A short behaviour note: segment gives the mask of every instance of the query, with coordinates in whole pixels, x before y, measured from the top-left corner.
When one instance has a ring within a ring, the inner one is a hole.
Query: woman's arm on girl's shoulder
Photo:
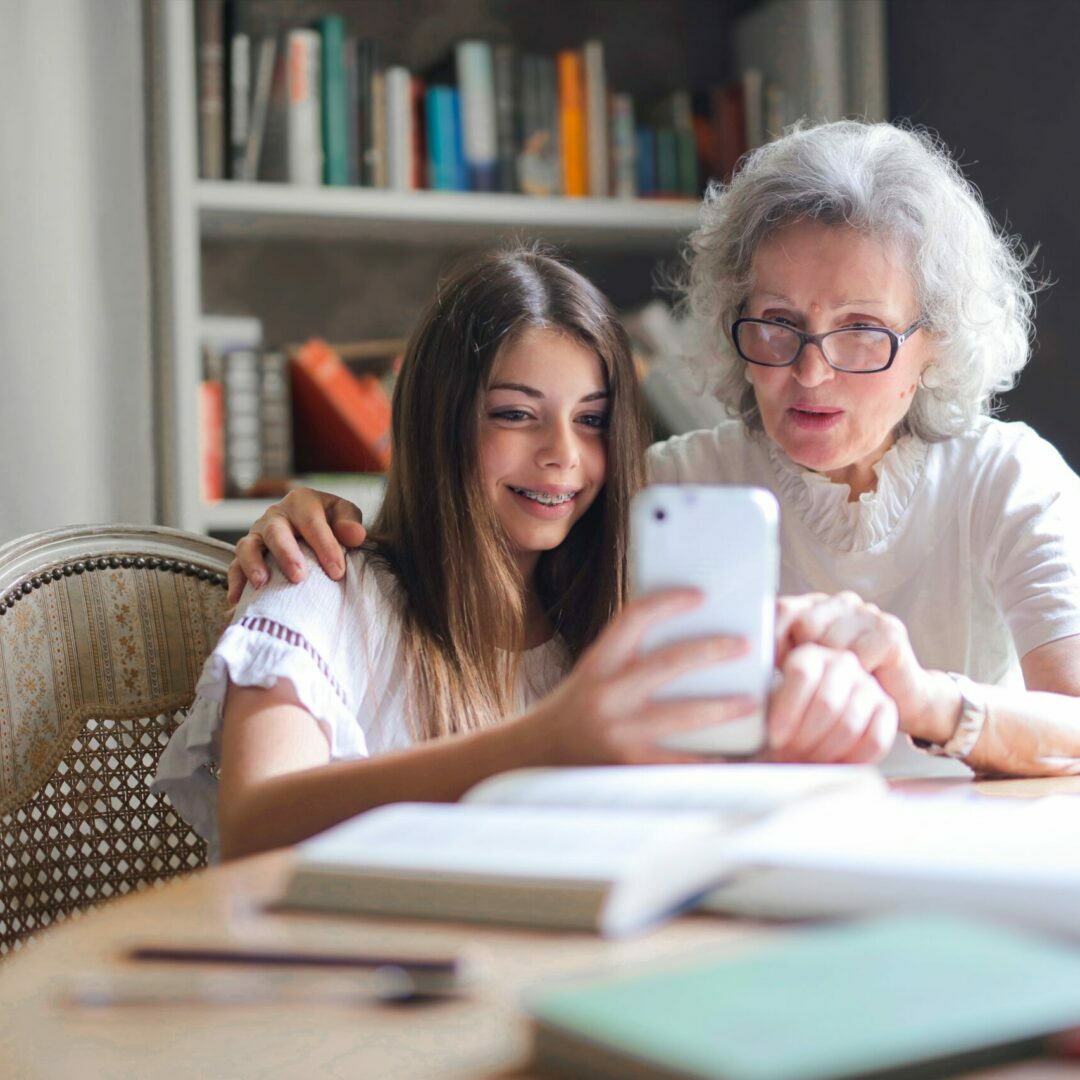
[[[306,572],[304,560],[299,547],[299,539],[308,543],[327,575],[337,581],[344,572],[342,549],[359,547],[366,538],[361,511],[353,503],[334,495],[307,488],[299,488],[290,492],[279,502],[268,507],[236,545],[236,554],[229,568],[229,602],[236,604],[247,582],[258,589],[270,579],[265,557],[267,552],[273,555],[286,577],[294,583],[304,580]]]

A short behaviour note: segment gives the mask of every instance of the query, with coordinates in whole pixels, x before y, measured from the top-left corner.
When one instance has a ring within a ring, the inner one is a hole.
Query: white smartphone
[[[631,506],[631,590],[636,597],[675,587],[693,587],[704,593],[702,605],[654,625],[644,639],[643,652],[680,640],[719,633],[743,636],[750,646],[746,655],[673,678],[654,696],[671,699],[751,695],[760,702],[760,709],[745,717],[663,740],[664,747],[707,755],[746,757],[761,751],[766,743],[765,706],[773,674],[775,650],[774,629],[779,567],[778,532],[779,507],[773,494],[763,489],[736,486],[652,485],[638,493]]]

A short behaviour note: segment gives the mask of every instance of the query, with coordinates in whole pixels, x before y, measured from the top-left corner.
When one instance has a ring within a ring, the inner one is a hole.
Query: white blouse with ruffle
[[[1080,480],[1054,448],[1025,425],[983,418],[968,433],[930,444],[909,435],[898,440],[876,466],[877,489],[849,502],[850,487],[796,465],[766,436],[749,434],[738,420],[672,439],[649,449],[649,481],[672,483],[731,483],[766,487],[776,495],[781,505],[781,591],[789,594],[851,590],[904,620],[919,662],[926,668],[962,672],[978,682],[1023,686],[1019,657],[1047,642],[1080,633]],[[953,762],[916,754],[902,739],[886,764],[889,772],[964,770]]]
[[[290,680],[302,705],[314,717],[328,740],[330,760],[369,757],[410,746],[414,741],[395,581],[390,573],[369,563],[361,550],[347,554],[345,578],[335,583],[322,570],[306,547],[307,576],[303,584],[291,585],[271,562],[271,579],[261,590],[246,589],[230,623],[203,668],[194,705],[162,753],[152,790],[167,794],[176,810],[207,842],[211,861],[218,858],[216,765],[219,759],[223,708],[229,685],[271,687],[280,679]],[[521,654],[514,705],[522,712],[554,688],[569,669],[568,655],[559,638]]]

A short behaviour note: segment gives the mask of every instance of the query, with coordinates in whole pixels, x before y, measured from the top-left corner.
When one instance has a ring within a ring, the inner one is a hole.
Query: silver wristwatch
[[[961,696],[961,707],[958,722],[950,738],[941,746],[922,739],[913,739],[914,745],[932,755],[949,757],[962,760],[967,758],[975,748],[987,720],[987,707],[982,688],[964,675],[948,671],[947,676],[956,684]]]

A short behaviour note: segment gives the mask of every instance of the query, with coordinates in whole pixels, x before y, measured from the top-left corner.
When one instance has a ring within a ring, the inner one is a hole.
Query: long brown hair
[[[523,633],[525,585],[482,483],[479,448],[485,393],[498,357],[532,327],[562,332],[592,351],[602,364],[609,394],[606,484],[560,547],[541,555],[535,576],[539,599],[573,660],[596,636],[624,601],[627,583],[628,502],[643,480],[645,429],[628,338],[606,298],[587,279],[538,248],[517,246],[490,252],[445,277],[408,343],[393,400],[392,459],[383,506],[369,532],[370,553],[393,572],[400,587],[405,656],[412,683],[415,734],[422,739],[486,726],[509,714]]]

